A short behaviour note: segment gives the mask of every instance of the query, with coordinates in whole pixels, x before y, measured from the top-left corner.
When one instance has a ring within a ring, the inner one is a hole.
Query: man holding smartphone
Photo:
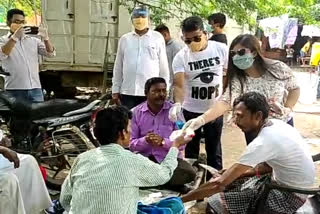
[[[23,11],[18,9],[10,9],[7,14],[7,24],[10,28],[10,32],[6,35],[0,38],[0,58],[2,66],[5,71],[10,73],[10,76],[5,77],[5,89],[11,95],[19,99],[23,99],[32,102],[41,102],[44,100],[39,76],[39,67],[38,56],[39,54],[47,57],[51,57],[55,56],[55,50],[49,40],[47,28],[40,26],[38,35],[43,39],[43,43],[40,39],[26,35],[32,31],[29,27],[24,28],[25,20],[25,15]]]

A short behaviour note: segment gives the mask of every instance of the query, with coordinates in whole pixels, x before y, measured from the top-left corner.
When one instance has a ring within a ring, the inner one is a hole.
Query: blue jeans
[[[44,101],[44,97],[43,94],[42,89],[38,88],[34,89],[26,90],[6,90],[7,93],[12,96],[18,99],[22,99],[27,101],[35,103],[38,102],[42,102]]]

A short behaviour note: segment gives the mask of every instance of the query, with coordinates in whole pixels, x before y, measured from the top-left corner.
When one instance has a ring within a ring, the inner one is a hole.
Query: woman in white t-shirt
[[[270,116],[272,118],[279,119],[293,126],[293,120],[291,115],[292,109],[298,100],[300,93],[300,89],[290,68],[285,63],[275,60],[267,59],[262,56],[258,39],[254,35],[244,34],[245,35],[240,35],[234,39],[230,47],[229,56],[229,61],[227,73],[228,84],[225,92],[216,104],[211,107],[207,112],[196,118],[187,122],[184,126],[195,130],[207,123],[214,120],[229,110],[235,98],[244,93],[254,91],[261,93],[266,97],[271,107]],[[253,140],[251,136],[246,135],[247,145]]]

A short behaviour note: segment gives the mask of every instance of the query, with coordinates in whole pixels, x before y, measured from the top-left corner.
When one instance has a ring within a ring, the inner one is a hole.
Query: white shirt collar
[[[147,32],[148,33],[143,34],[142,36],[151,36],[152,34],[152,30],[149,28]],[[140,36],[140,35],[135,32],[135,29],[132,33],[134,34],[132,35]]]

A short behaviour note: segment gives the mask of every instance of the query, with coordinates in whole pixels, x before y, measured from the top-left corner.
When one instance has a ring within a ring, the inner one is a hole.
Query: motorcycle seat
[[[43,118],[60,116],[68,112],[84,107],[87,104],[77,100],[67,99],[55,99],[39,103],[33,103],[22,100],[18,100],[7,94],[3,93],[0,95],[0,99],[7,104],[15,117],[26,119],[34,120]]]
[[[66,117],[80,114],[88,112],[92,110],[95,106],[101,102],[101,100],[96,100],[94,101],[82,108],[72,111],[68,112],[63,115],[64,116]]]
[[[70,99],[55,99],[40,103],[32,103],[31,106],[30,113],[30,117],[33,119],[37,119],[49,117],[57,117],[61,116],[65,113],[71,111],[81,108],[86,105],[85,104],[85,103]]]

